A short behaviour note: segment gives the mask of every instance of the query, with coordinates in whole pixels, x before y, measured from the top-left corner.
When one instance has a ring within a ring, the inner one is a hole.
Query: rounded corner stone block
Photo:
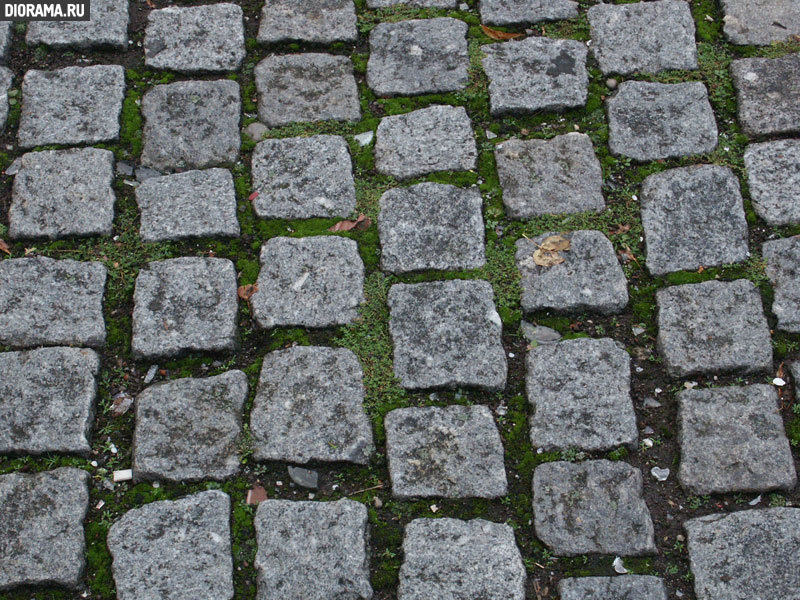
[[[538,0],[480,0],[479,5],[481,22],[490,25],[498,25],[502,26],[513,25],[570,19],[578,16],[578,2],[571,0],[549,0],[545,2]]]
[[[648,575],[624,575],[612,577],[571,577],[562,579],[557,586],[560,600],[622,600],[626,599],[645,600],[668,600],[666,587],[662,578]]]
[[[778,328],[792,333],[800,333],[800,283],[797,278],[797,273],[800,268],[800,239],[793,237],[766,241],[762,247],[762,254],[766,262],[766,273],[774,289],[774,299],[772,305],[772,311],[778,319]]]
[[[26,44],[31,47],[42,44],[56,48],[74,47],[83,50],[95,48],[112,48],[118,50],[128,50],[129,0],[91,0],[90,21],[29,21],[27,29]]]
[[[327,0],[311,2],[304,0],[267,0],[262,9],[257,39],[260,43],[267,44],[293,40],[319,44],[328,44],[339,41],[355,43],[358,36],[356,10],[353,0]]]
[[[744,133],[750,136],[760,137],[800,133],[800,104],[796,101],[800,94],[800,51],[776,58],[746,58],[732,61],[730,71],[736,92],[738,109],[738,119]]]
[[[792,139],[750,144],[746,149],[744,155],[749,191],[756,214],[770,226],[792,225],[800,223],[800,139]]]
[[[776,42],[783,41],[795,35],[800,35],[800,5],[794,0],[721,0],[720,4],[724,13],[723,22],[724,33],[732,43],[740,45],[757,45],[766,46]]]

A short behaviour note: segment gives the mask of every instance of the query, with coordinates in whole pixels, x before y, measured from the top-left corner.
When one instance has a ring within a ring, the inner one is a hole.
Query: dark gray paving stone
[[[12,71],[6,67],[0,66],[0,132],[4,129],[7,121],[9,110],[9,102],[8,93],[13,84],[14,75]],[[2,39],[0,39],[0,44],[2,44]]]
[[[358,121],[361,117],[359,97],[351,60],[347,57],[318,53],[304,53],[291,55],[272,55],[259,62],[255,69],[255,81],[259,97],[258,107],[259,119],[269,127],[279,127],[296,122],[339,121]]]
[[[181,72],[214,72],[238,70],[245,56],[243,10],[232,2],[206,5],[185,7],[173,6],[149,12],[145,29],[144,48],[145,64],[150,67]]]
[[[658,320],[658,347],[669,375],[676,377],[733,370],[748,372],[772,369],[772,347],[769,329],[764,313],[760,294],[751,281],[740,279],[731,282],[715,281],[669,287],[657,291],[656,298],[659,309]]]
[[[13,35],[13,28],[12,30],[13,23],[10,21],[0,22],[0,64],[5,64],[12,41]]]
[[[267,500],[260,503],[255,516],[255,524],[258,549],[254,565],[257,571],[257,600],[263,600],[328,600],[334,598],[358,600],[369,600],[373,593],[369,576],[368,516],[366,507],[358,502],[343,499],[333,502],[296,502],[285,500]]]
[[[468,386],[497,391],[505,387],[507,372],[505,352],[502,343],[502,322],[496,310],[492,286],[487,281],[473,280],[451,280],[411,284],[396,284],[389,289],[390,329],[394,351],[394,372],[403,387],[412,389]]]
[[[31,258],[9,259],[0,261],[0,344],[18,348],[41,346],[75,345],[79,346],[102,347],[105,342],[105,327],[102,304],[107,271],[101,262],[82,262],[71,260],[56,260],[44,257]]]
[[[358,36],[355,6],[353,0],[326,0],[311,2],[304,0],[268,0],[262,9],[258,34],[258,41],[262,43],[273,43],[292,40],[321,44],[327,44],[338,41],[355,42]]]
[[[605,203],[602,193],[603,178],[600,164],[595,154],[590,138],[583,133],[572,133],[545,140],[521,140],[513,138],[496,146],[495,153],[498,174],[503,193],[503,203],[510,218],[525,219],[547,214],[562,214],[589,211],[598,212],[605,209]]]
[[[654,576],[638,575],[625,575],[614,577],[577,577],[562,579],[558,585],[560,600],[667,600],[668,596],[663,579]]]
[[[797,481],[791,450],[778,407],[778,397],[774,387],[769,385],[750,385],[750,386],[684,390],[678,393],[681,457],[678,479],[684,488],[697,495],[705,495],[714,493],[763,492],[778,489],[790,491]]]
[[[777,58],[751,58],[735,60],[731,63],[731,73],[736,91],[738,107],[738,120],[744,132],[751,136],[764,136],[782,134],[800,133],[800,104],[796,101],[800,93],[800,52]]]
[[[592,553],[636,556],[656,553],[653,524],[642,494],[643,485],[641,472],[625,463],[605,460],[593,460],[580,463],[560,461],[541,464],[534,470],[533,491],[534,524],[537,537],[558,555],[572,556]]]
[[[239,236],[240,229],[237,217],[237,207],[233,177],[227,169],[215,168],[201,171],[195,170],[145,180],[136,188],[135,195],[141,214],[140,238],[147,242],[183,239],[193,237]]]
[[[119,600],[196,600],[199,594],[210,600],[230,600],[234,596],[230,527],[230,497],[222,491],[212,490],[198,493],[173,501],[158,501],[130,510],[111,526],[108,535],[108,547],[113,558],[112,571]]]
[[[242,410],[248,394],[247,376],[242,371],[234,370],[216,376],[201,379],[185,378],[154,385],[144,390],[136,399],[136,424],[133,441],[133,471],[135,479],[179,481],[223,480],[238,474],[240,464],[237,450],[242,430]]]
[[[491,411],[484,405],[472,406],[420,407],[397,409],[388,413],[385,419],[386,449],[393,496],[397,498],[426,497],[467,498],[498,498],[508,493],[502,442]]]
[[[85,471],[73,468],[60,468],[34,474],[11,473],[0,476],[0,591],[23,585],[58,585],[74,589],[81,588],[86,565],[83,521],[88,511],[89,495],[88,484],[91,476]]]
[[[571,0],[550,0],[546,3],[539,0],[481,0],[479,4],[481,20],[484,24],[495,25],[509,25],[566,19],[578,17],[578,2]]]
[[[450,92],[464,89],[468,82],[468,72],[469,62],[466,35],[468,27],[464,21],[450,18],[408,20],[392,23],[379,23],[370,33],[370,54],[366,73],[368,86],[379,96],[410,95]]]
[[[766,262],[766,273],[774,289],[774,300],[772,306],[772,311],[776,316],[778,321],[777,325],[779,329],[795,333],[800,332],[800,281],[797,276],[800,269],[800,239],[795,237],[766,241],[762,247],[762,253]]]
[[[91,435],[97,386],[95,378],[99,370],[100,362],[98,355],[92,350],[76,348],[57,347],[18,352],[0,353],[0,427],[0,453],[40,454],[46,452],[76,453],[86,455],[91,451]]]
[[[478,188],[463,189],[450,185],[431,183],[422,183],[406,188],[397,188],[389,190],[381,196],[378,224],[381,247],[381,267],[385,272],[402,273],[432,269],[449,270],[464,270],[481,268],[485,263],[484,223],[482,216],[482,198]]]
[[[241,141],[239,126],[241,106],[239,83],[228,80],[210,81],[185,81],[155,86],[144,95],[142,102],[142,113],[144,117],[142,165],[161,171],[191,168],[199,169],[235,162],[238,158]]]
[[[774,226],[795,224],[800,223],[800,140],[778,140],[749,145],[745,151],[744,156],[750,194],[755,213],[768,224]]]
[[[644,180],[641,190],[641,211],[647,250],[646,265],[651,274],[658,275],[681,270],[696,270],[700,267],[716,266],[744,261],[748,256],[748,230],[738,178],[730,168],[714,165],[697,165],[672,169],[649,176]]]
[[[783,41],[794,35],[800,35],[800,6],[793,0],[721,0],[722,9],[725,15],[723,21],[725,34],[734,44],[747,45],[768,45],[776,41]]]
[[[477,149],[471,124],[465,109],[461,107],[435,105],[408,113],[383,118],[378,126],[374,151],[377,172],[401,179],[408,179],[439,171],[464,171],[477,168]]]
[[[399,572],[398,600],[428,600],[434,598],[447,598],[453,600],[523,600],[525,596],[526,571],[511,526],[479,519],[464,521],[450,518],[430,519],[414,519],[406,526],[403,544],[404,561]]]
[[[260,255],[261,267],[257,282],[258,290],[250,299],[256,321],[261,327],[292,326],[320,328],[347,324],[358,318],[358,306],[363,303],[364,267],[355,241],[335,236],[316,236],[303,238],[278,237],[270,239],[262,246]]]
[[[403,4],[411,7],[430,8],[456,8],[458,4],[458,0],[367,0],[367,7],[371,9],[384,8]]]
[[[58,48],[73,47],[84,49],[99,47],[110,47],[121,50],[128,50],[128,40],[129,4],[127,0],[92,0],[90,10],[90,21],[32,21],[28,23],[26,41],[28,47],[43,44]]]
[[[85,67],[68,67],[53,71],[43,71],[32,69],[26,72],[22,84],[22,108],[17,141],[22,149],[51,144],[62,144],[69,145],[110,141],[119,139],[120,125],[119,121],[125,89],[124,68],[118,65],[97,65]]]
[[[318,135],[314,136],[263,140],[255,147],[252,157],[252,170],[253,190],[259,194],[252,202],[256,214],[262,218],[297,219],[316,217],[347,217],[356,209],[356,193],[348,144],[342,136]]]
[[[371,425],[363,406],[364,396],[363,373],[357,357],[350,350],[319,347],[296,347],[269,353],[264,357],[258,387],[251,414],[250,425],[254,446],[254,457],[258,460],[277,460],[303,464],[310,461],[367,463],[374,449]]]
[[[694,577],[694,588],[698,600],[751,600],[755,598],[774,599],[797,599],[800,588],[800,508],[777,507],[763,510],[747,510],[729,514],[713,514],[687,521],[684,525],[688,535],[688,550],[691,570]]]
[[[626,156],[638,161],[646,161],[711,152],[716,146],[718,130],[705,86],[699,82],[667,84],[638,81],[625,81],[619,85],[617,93],[607,101],[609,128],[609,146],[612,154]]]
[[[482,64],[489,81],[490,108],[493,116],[541,111],[559,111],[567,108],[585,106],[588,92],[588,76],[586,68],[587,49],[584,43],[574,40],[556,39],[541,37],[531,37],[518,41],[512,41],[481,46],[484,56]]]
[[[238,308],[236,270],[229,259],[194,257],[182,257],[152,262],[139,271],[135,284],[131,351],[136,358],[150,358],[176,356],[186,352],[233,352],[237,344],[237,312]]]

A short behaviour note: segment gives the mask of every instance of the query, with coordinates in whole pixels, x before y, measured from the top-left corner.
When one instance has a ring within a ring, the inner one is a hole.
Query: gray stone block
[[[800,104],[796,101],[800,93],[800,52],[776,58],[750,58],[735,60],[731,63],[731,73],[736,91],[738,108],[738,119],[743,131],[750,136],[768,136],[782,134],[800,133]]]
[[[257,41],[264,43],[274,43],[292,40],[321,44],[327,44],[338,41],[355,42],[358,37],[356,12],[353,0],[329,0],[310,2],[303,0],[269,0],[262,9]]]
[[[492,414],[488,408],[482,405],[460,406],[397,408],[385,416],[386,448],[393,497],[398,498],[427,497],[462,498],[497,498],[507,494],[507,483],[502,442]]]
[[[560,461],[541,464],[534,470],[533,489],[534,524],[537,537],[558,555],[572,556],[592,553],[636,556],[656,553],[653,524],[642,494],[643,485],[641,472],[625,463],[605,460],[593,460],[580,463]]]
[[[614,577],[577,577],[562,579],[558,585],[559,597],[563,600],[622,600],[626,599],[637,600],[667,600],[668,598],[663,579],[654,576],[640,575],[626,575]]]
[[[502,26],[555,20],[570,19],[578,16],[578,2],[571,0],[550,0],[544,3],[539,0],[481,0],[479,4],[481,20],[485,24]]]
[[[721,0],[721,4],[724,15],[724,32],[732,43],[743,45],[769,45],[774,42],[787,40],[794,35],[800,35],[800,5],[794,0]]]
[[[8,57],[8,52],[12,43],[13,33],[13,28],[12,30],[13,23],[10,21],[0,22],[0,64],[5,64]]]
[[[394,349],[394,372],[403,387],[413,389],[442,387],[449,388],[467,386],[500,392],[505,387],[507,372],[505,352],[502,343],[502,322],[495,308],[493,289],[489,282],[478,280],[451,280],[411,284],[396,284],[389,289],[388,302],[391,317],[389,325]]]
[[[778,319],[777,327],[782,330],[800,334],[800,280],[796,277],[800,267],[800,240],[796,237],[782,239],[767,241],[762,245],[762,253],[766,262],[766,273],[774,289],[774,300],[771,309]]]
[[[8,93],[13,84],[14,75],[12,71],[6,67],[0,67],[0,132],[4,129],[6,124],[9,112],[9,102]],[[0,38],[0,44],[3,42]]]
[[[800,140],[777,140],[749,145],[745,151],[744,158],[750,194],[754,210],[758,216],[771,226],[789,225],[800,223]]]
[[[26,41],[28,47],[42,44],[58,48],[71,47],[86,49],[98,47],[110,47],[121,50],[128,50],[128,39],[129,5],[128,0],[91,0],[90,21],[32,21],[28,23]]]

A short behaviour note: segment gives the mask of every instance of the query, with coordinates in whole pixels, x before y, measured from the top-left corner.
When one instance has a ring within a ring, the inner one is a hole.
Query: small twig
[[[384,485],[383,483],[378,484],[378,485],[371,487],[358,490],[347,495],[349,497],[351,497],[367,491],[369,491],[377,489],[381,489],[385,486]]]

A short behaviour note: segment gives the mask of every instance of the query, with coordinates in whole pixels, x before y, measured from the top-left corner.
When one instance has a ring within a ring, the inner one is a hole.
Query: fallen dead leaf
[[[134,402],[133,397],[126,392],[120,392],[113,397],[112,405],[110,410],[112,417],[119,417],[125,414],[130,409]]]
[[[502,41],[519,38],[524,36],[524,34],[518,33],[513,33],[505,32],[490,28],[485,25],[481,24],[481,28],[485,34],[490,38],[498,41]]]
[[[546,238],[538,248],[547,252],[558,252],[570,250],[571,245],[570,241],[566,238],[560,235],[554,235]]]
[[[635,257],[632,252],[627,246],[623,250],[619,250],[617,254],[619,258],[623,264],[627,264],[632,261],[636,261]]]
[[[537,265],[545,267],[551,267],[562,263],[566,260],[557,252],[543,250],[540,248],[533,253],[533,260]]]
[[[372,223],[371,219],[362,213],[358,217],[356,220],[343,220],[338,222],[327,230],[333,232],[357,230],[358,231],[363,231],[370,227]]]
[[[622,224],[620,225],[608,230],[610,235],[618,235],[626,233],[631,229],[631,225],[627,224]]]
[[[257,284],[247,284],[249,285],[240,286],[237,290],[237,294],[239,298],[247,302],[249,302],[252,297],[258,290]]]
[[[261,486],[255,486],[247,492],[246,503],[250,505],[256,505],[263,501],[267,500],[268,498],[266,490]]]
[[[11,252],[9,247],[5,241],[1,238],[0,239],[0,251],[1,251],[11,256]]]
[[[152,9],[156,8],[155,4],[151,1],[153,0],[145,0],[146,3],[148,7]]]

